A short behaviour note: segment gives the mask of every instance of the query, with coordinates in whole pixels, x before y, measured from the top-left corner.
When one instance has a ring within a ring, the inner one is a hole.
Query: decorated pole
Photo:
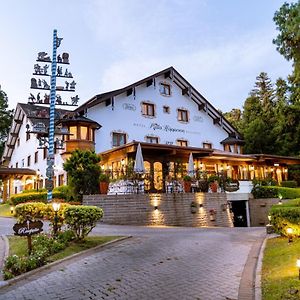
[[[53,51],[52,55],[51,76],[50,101],[49,125],[49,143],[48,147],[47,168],[48,178],[47,197],[47,201],[52,202],[53,179],[54,171],[54,132],[55,128],[54,119],[55,113],[56,91],[56,73],[57,65],[56,61],[57,51],[57,38],[57,31],[58,30],[54,29],[53,34]]]

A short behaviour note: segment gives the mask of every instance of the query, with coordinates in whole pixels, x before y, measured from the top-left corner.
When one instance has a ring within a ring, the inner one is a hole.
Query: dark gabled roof
[[[178,87],[182,89],[182,95],[188,95],[192,101],[193,101],[198,105],[198,109],[206,112],[213,120],[213,124],[217,124],[223,127],[225,131],[229,134],[235,133],[237,136],[241,137],[241,135],[238,131],[217,109],[205,99],[205,97],[198,92],[191,84],[176,71],[172,66],[168,68],[163,70],[145,78],[132,84],[120,89],[101,94],[96,95],[86,102],[77,108],[75,111],[83,114],[85,110],[94,106],[100,103],[108,101],[108,103],[113,105],[113,101],[114,97],[123,93],[127,92],[128,95],[132,94],[137,86],[144,84],[148,86],[152,85],[156,77],[164,75],[166,79],[167,78],[171,78]]]

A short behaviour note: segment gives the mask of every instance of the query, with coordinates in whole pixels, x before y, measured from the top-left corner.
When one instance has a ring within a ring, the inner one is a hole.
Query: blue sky
[[[150,75],[172,65],[201,93],[217,108],[226,111],[236,107],[241,108],[255,81],[255,77],[262,71],[266,71],[274,82],[279,76],[285,78],[291,71],[291,65],[277,51],[271,40],[277,35],[273,17],[274,13],[285,2],[277,0],[253,0],[249,1],[231,0],[97,0],[51,0],[38,1],[34,0],[10,0],[1,2],[0,37],[0,86],[8,94],[10,107],[14,108],[17,102],[27,102],[30,91],[30,82],[37,53],[43,51],[51,54],[52,44],[52,32],[55,27],[58,31],[58,36],[64,38],[59,52],[69,52],[71,65],[69,69],[77,82],[76,88],[81,104],[97,94],[120,88]]]

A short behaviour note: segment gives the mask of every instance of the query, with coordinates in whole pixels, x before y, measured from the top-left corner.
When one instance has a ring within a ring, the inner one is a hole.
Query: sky
[[[291,63],[286,61],[276,50],[276,46],[271,43],[278,33],[273,20],[274,13],[285,2],[278,0],[253,0],[249,1],[231,0],[74,0],[40,0],[1,0],[0,37],[0,87],[8,96],[10,108],[14,108],[18,102],[27,103],[30,92],[30,82],[38,52],[45,51],[52,55],[52,43],[53,29],[58,29],[58,37],[63,37],[62,45],[58,48],[59,53],[66,52],[70,54],[70,69],[77,83],[76,91],[80,98],[79,105],[98,94],[121,88],[166,68],[172,66],[202,94],[212,104],[224,112],[236,108],[242,108],[244,102],[254,85],[256,76],[262,71],[267,72],[274,83],[278,77],[286,78],[292,70]],[[65,95],[67,101],[71,95]]]

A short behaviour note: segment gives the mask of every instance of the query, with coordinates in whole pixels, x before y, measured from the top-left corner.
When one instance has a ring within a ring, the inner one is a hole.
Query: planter
[[[214,192],[214,193],[218,191],[218,184],[215,180],[215,182],[211,182],[209,186],[212,192]]]
[[[191,181],[184,181],[184,191],[187,193],[191,192]]]
[[[109,184],[108,182],[100,182],[99,186],[100,188],[100,194],[107,194],[108,190]]]
[[[209,217],[210,221],[215,221],[215,215],[210,215]]]

